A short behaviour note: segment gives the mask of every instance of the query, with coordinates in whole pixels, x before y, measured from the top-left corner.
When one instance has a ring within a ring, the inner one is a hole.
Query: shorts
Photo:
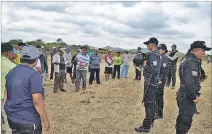
[[[112,67],[105,67],[105,72],[103,73],[108,74],[112,74]]]
[[[67,68],[67,73],[72,73],[72,67],[67,67],[66,70]]]

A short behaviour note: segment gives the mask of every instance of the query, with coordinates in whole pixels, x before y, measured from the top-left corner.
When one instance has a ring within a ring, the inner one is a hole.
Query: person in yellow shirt
[[[5,120],[2,123],[2,124],[5,123],[3,126],[3,128],[1,132],[2,133],[12,133],[11,129],[10,129],[7,121],[7,117],[4,110],[4,99],[6,95],[5,92],[5,86],[6,82],[5,78],[9,71],[15,67],[17,65],[11,61],[13,60],[16,53],[14,53],[14,49],[13,46],[7,43],[3,43],[1,46],[1,65],[2,63],[1,68],[1,113],[2,117],[1,118]]]
[[[123,62],[122,56],[120,56],[120,52],[118,50],[117,52],[117,56],[114,57],[114,69],[112,78],[115,79],[116,75],[116,71],[117,73],[117,78],[120,79],[120,72],[121,66]]]
[[[21,54],[20,53],[21,49],[26,45],[22,42],[21,42],[19,43],[18,44],[18,49],[19,51],[17,55],[16,56],[16,63],[18,66],[21,62],[20,61]]]

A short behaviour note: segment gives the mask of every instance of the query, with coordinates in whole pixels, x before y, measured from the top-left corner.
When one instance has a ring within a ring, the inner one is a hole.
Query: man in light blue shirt
[[[92,84],[94,80],[94,75],[95,73],[96,77],[97,84],[100,84],[100,80],[99,76],[100,70],[101,57],[102,56],[98,55],[98,50],[96,50],[98,49],[94,50],[94,54],[90,57],[90,65],[91,71],[89,80],[89,84]]]

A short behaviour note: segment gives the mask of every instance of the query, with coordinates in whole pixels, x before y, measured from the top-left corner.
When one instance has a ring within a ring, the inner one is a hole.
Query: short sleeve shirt
[[[109,55],[107,54],[105,55],[104,59],[107,61],[105,64],[105,67],[112,67],[111,65],[108,64],[109,63],[112,64],[113,63],[113,58],[112,55]],[[107,63],[107,62],[109,62]]]
[[[2,56],[1,59],[2,64],[1,62],[2,65],[1,70],[1,99],[4,99],[4,93],[6,81],[5,78],[9,71],[15,67],[17,65],[12,62],[7,58]]]
[[[114,65],[121,65],[122,63],[122,57],[121,56],[117,57],[119,56],[115,56],[114,59]]]
[[[40,124],[41,120],[39,115],[36,110],[33,101],[32,94],[34,94],[38,93],[43,94],[42,85],[42,79],[40,73],[28,66],[20,64],[11,70],[6,77],[6,82],[7,98],[6,102],[4,106],[7,116],[11,121],[22,124]]]

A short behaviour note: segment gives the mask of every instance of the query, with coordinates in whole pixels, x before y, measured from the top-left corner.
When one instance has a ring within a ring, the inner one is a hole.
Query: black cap
[[[13,51],[13,46],[11,44],[7,43],[2,43],[1,46],[1,51],[2,53],[6,52]]]
[[[174,43],[171,47],[177,47]]]
[[[165,44],[161,44],[158,46],[158,50],[160,50],[161,49],[166,51],[166,54],[168,52],[167,47]]]
[[[196,48],[200,48],[206,51],[210,51],[212,49],[208,47],[206,47],[205,41],[195,41],[191,44],[190,48],[191,50]]]
[[[150,44],[148,43],[154,43],[152,44],[158,45],[159,42],[157,38],[153,37],[151,38],[147,41],[143,43],[146,45]]]
[[[25,43],[21,42],[20,43],[19,41],[18,46],[26,46]]]

